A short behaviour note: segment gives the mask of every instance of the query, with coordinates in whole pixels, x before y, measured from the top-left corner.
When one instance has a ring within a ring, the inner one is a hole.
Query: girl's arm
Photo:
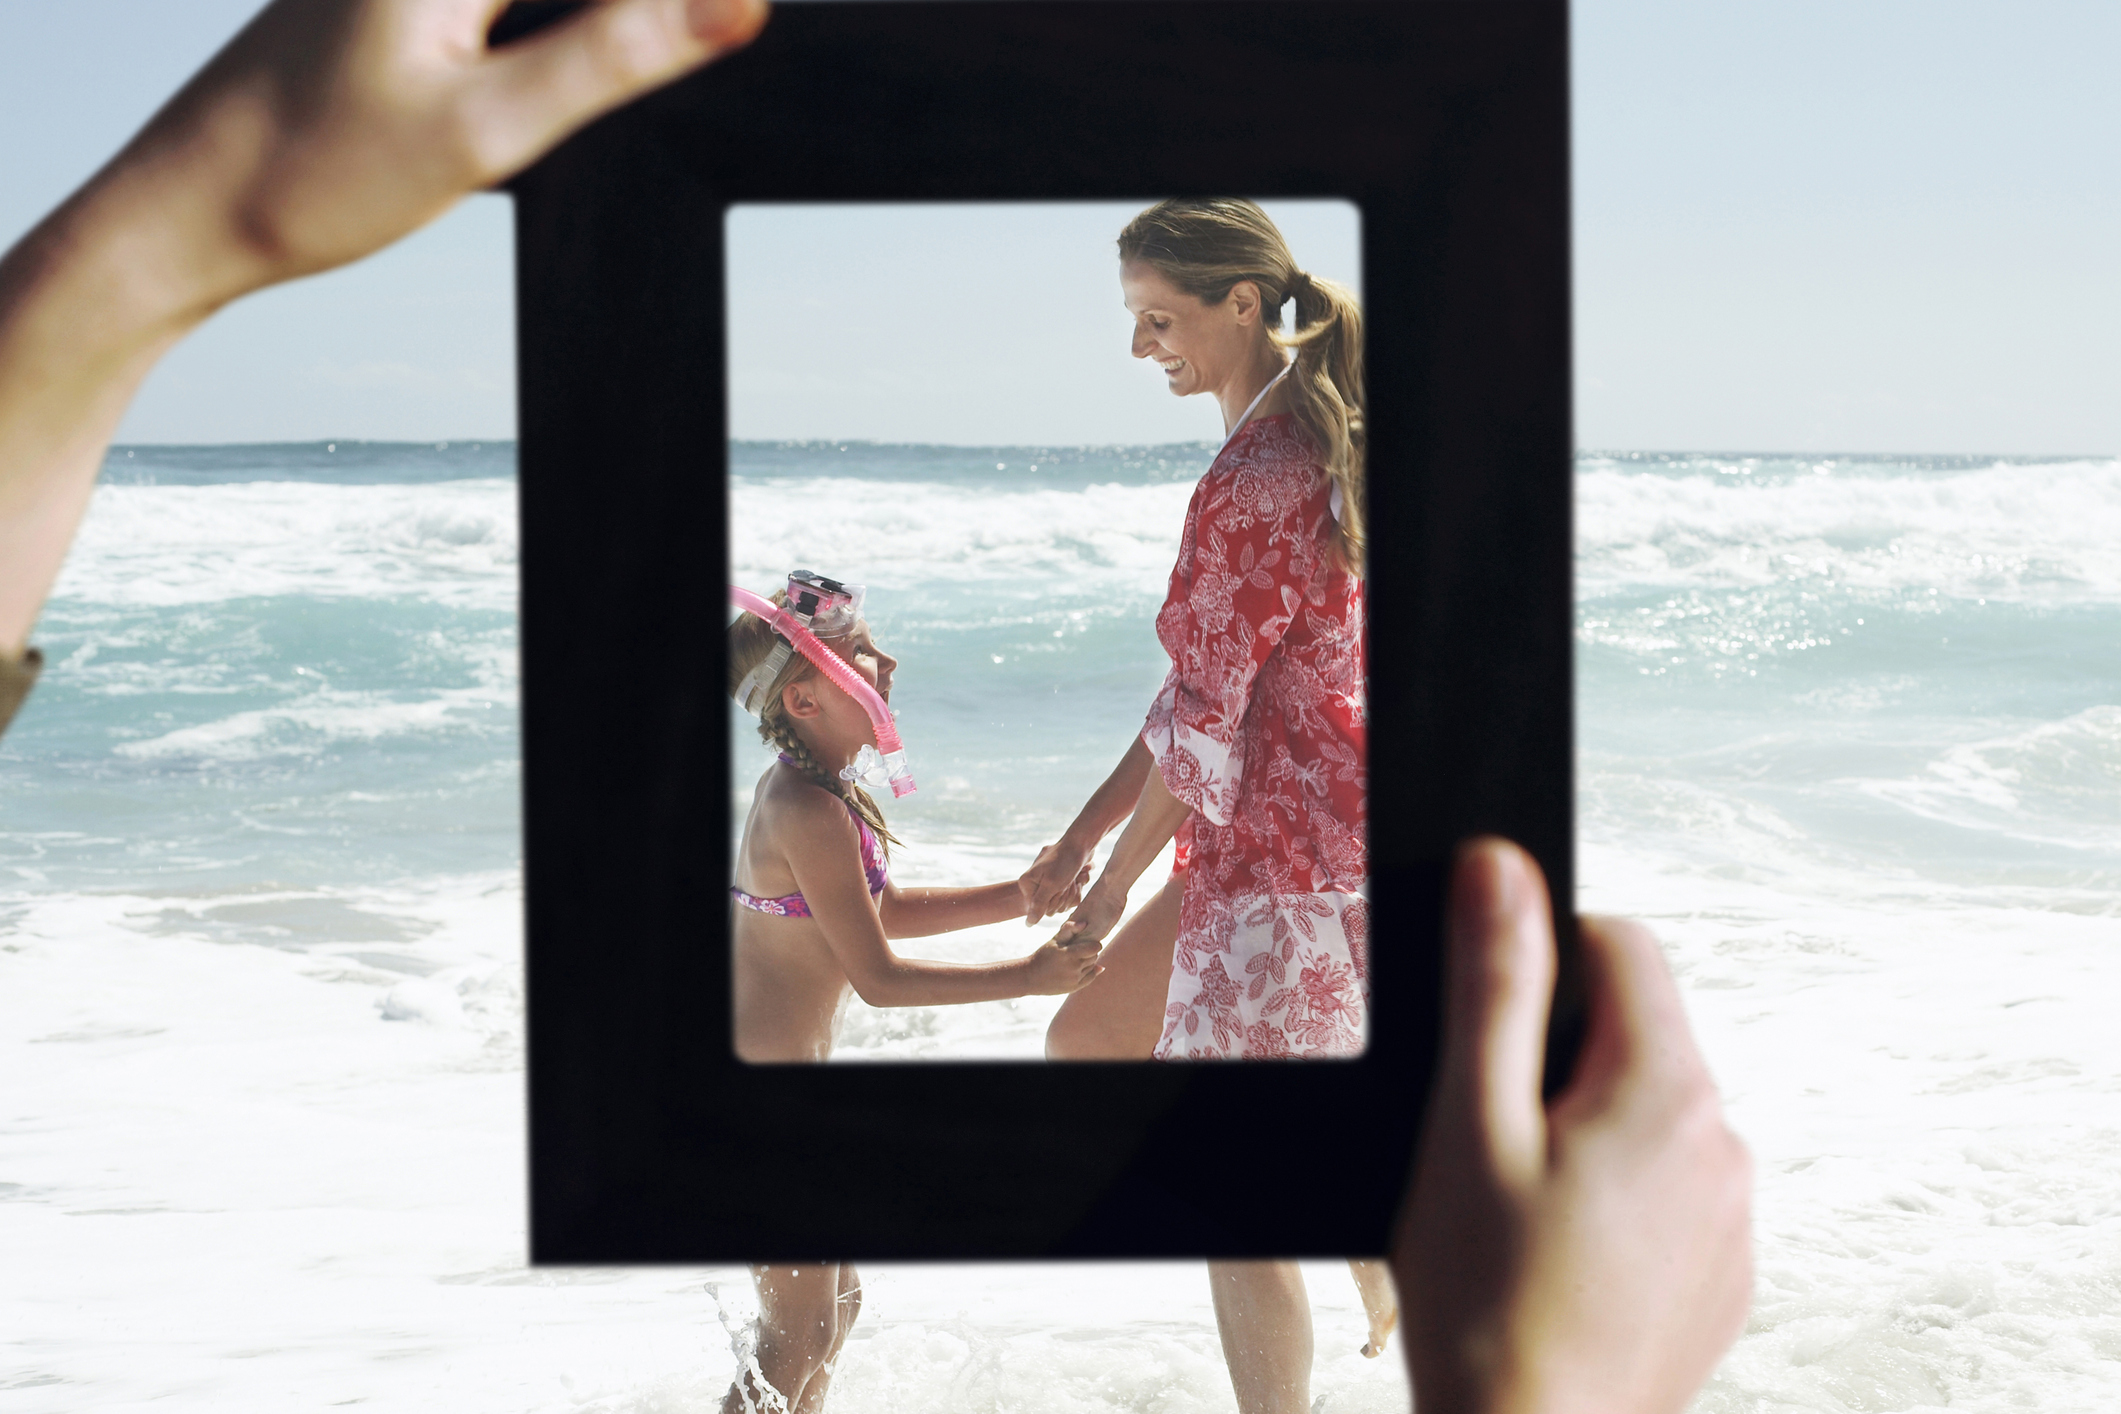
[[[1104,783],[1097,790],[1057,842],[1042,849],[1032,867],[1018,880],[1019,906],[1028,927],[1068,904],[1064,896],[1088,861],[1099,841],[1135,809],[1146,780],[1152,772],[1153,758],[1147,745],[1138,734]]]
[[[1160,771],[1151,770],[1141,791],[1139,802],[1109,861],[1078,907],[1053,939],[1065,945],[1078,938],[1103,940],[1124,914],[1128,892],[1140,875],[1170,841],[1191,811],[1189,807],[1171,794]]]
[[[1099,947],[1078,944],[1067,948],[1050,941],[1028,956],[1001,962],[965,964],[898,957],[891,948],[877,907],[871,900],[856,827],[841,802],[821,791],[805,792],[790,805],[789,836],[811,842],[788,859],[797,883],[838,964],[863,1002],[880,1007],[959,1004],[1074,991],[1096,976]],[[996,918],[1013,916],[1013,909],[995,914]]]
[[[1016,880],[976,887],[928,887],[904,889],[888,884],[877,906],[882,925],[888,939],[923,937],[1001,921],[1020,916],[1023,905],[1023,895]]]

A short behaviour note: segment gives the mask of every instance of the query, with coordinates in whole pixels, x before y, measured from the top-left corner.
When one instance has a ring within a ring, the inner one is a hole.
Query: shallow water
[[[741,1271],[524,1269],[512,448],[339,445],[119,450],[39,633],[53,666],[0,751],[0,927],[0,1410],[279,1409],[357,1401],[392,1409],[671,1411],[714,1407],[749,1296]],[[1759,1160],[1759,1282],[1751,1326],[1697,1404],[1701,1410],[2109,1410],[2121,1374],[2121,1045],[2107,1016],[2121,909],[2121,462],[1585,456],[1579,463],[1579,728],[1583,903],[1656,923],[1732,1113]],[[758,587],[797,563],[868,582],[876,631],[907,662],[896,700],[923,791],[891,808],[908,882],[1008,878],[1119,755],[1163,669],[1150,632],[1190,482],[1210,449],[740,448],[738,575]],[[1197,1266],[878,1268],[831,1404],[835,1410],[1226,1411],[1232,1407]],[[850,1058],[966,1047],[1035,1052],[1044,1011],[1006,1005],[852,1017]],[[1361,1311],[1343,1268],[1306,1269],[1320,1313],[1318,1390],[1333,1413],[1405,1407],[1396,1364],[1360,1360]],[[1036,935],[1003,927],[952,941],[997,956]]]

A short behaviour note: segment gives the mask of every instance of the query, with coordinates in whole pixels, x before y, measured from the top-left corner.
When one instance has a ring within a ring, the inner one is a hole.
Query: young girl
[[[959,964],[900,957],[889,942],[1023,917],[1024,899],[1015,879],[982,887],[902,889],[888,879],[886,846],[896,844],[874,800],[856,782],[856,757],[878,746],[878,723],[889,723],[879,699],[888,699],[898,661],[878,648],[859,612],[862,591],[798,571],[770,604],[796,615],[808,632],[745,612],[729,628],[731,694],[758,718],[758,733],[780,754],[758,783],[737,853],[731,894],[735,1048],[750,1063],[823,1061],[831,1051],[838,1022],[852,994],[875,1006],[941,1005],[1073,992],[1098,975],[1099,944],[1045,944],[1027,956],[995,963]],[[860,1282],[849,1263],[754,1267],[760,1303],[754,1364],[740,1371],[724,1402],[725,1414],[765,1409],[811,1414],[822,1408],[834,1361],[860,1307]],[[845,669],[810,657],[830,653],[859,675],[842,686]],[[1047,911],[1074,907],[1074,896]],[[1089,880],[1086,866],[1072,894]]]

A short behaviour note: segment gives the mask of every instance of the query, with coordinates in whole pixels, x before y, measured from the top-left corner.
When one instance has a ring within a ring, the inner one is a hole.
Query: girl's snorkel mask
[[[767,691],[794,651],[800,653],[863,707],[871,722],[893,796],[903,797],[917,788],[906,761],[904,748],[889,710],[880,695],[852,666],[820,642],[820,635],[838,636],[851,631],[859,620],[864,590],[799,569],[788,578],[786,608],[734,585],[729,588],[730,601],[768,623],[780,638],[769,655],[747,674],[736,689],[736,700],[746,711],[759,716]]]

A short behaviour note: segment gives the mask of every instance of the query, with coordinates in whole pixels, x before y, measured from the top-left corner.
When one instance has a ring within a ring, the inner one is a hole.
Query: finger
[[[1064,888],[1047,877],[1046,869],[1055,846],[1049,845],[1042,848],[1033,866],[1019,879],[1019,886],[1026,898],[1026,926],[1033,926],[1065,905],[1059,897]]]
[[[1653,1101],[1691,1094],[1709,1085],[1707,1069],[1694,1042],[1679,992],[1653,933],[1628,919],[1584,918],[1579,928],[1588,997],[1587,1030],[1575,1071],[1556,1105],[1556,1116],[1604,1104],[1623,1084],[1632,1099]]]
[[[528,38],[494,51],[480,69],[476,88],[467,101],[472,144],[491,178],[510,174],[589,120],[746,43],[758,32],[768,14],[765,0],[607,0]]]
[[[1065,885],[1059,884],[1049,880],[1042,880],[1035,895],[1036,906],[1041,910],[1041,916],[1048,916],[1067,906],[1063,897],[1066,891]]]
[[[1505,1175],[1529,1182],[1544,1162],[1545,1120],[1540,1091],[1545,1035],[1556,963],[1547,892],[1536,864],[1517,846],[1491,836],[1462,845],[1455,862],[1446,919],[1446,1029],[1437,1103],[1475,1131],[1468,1135]]]

